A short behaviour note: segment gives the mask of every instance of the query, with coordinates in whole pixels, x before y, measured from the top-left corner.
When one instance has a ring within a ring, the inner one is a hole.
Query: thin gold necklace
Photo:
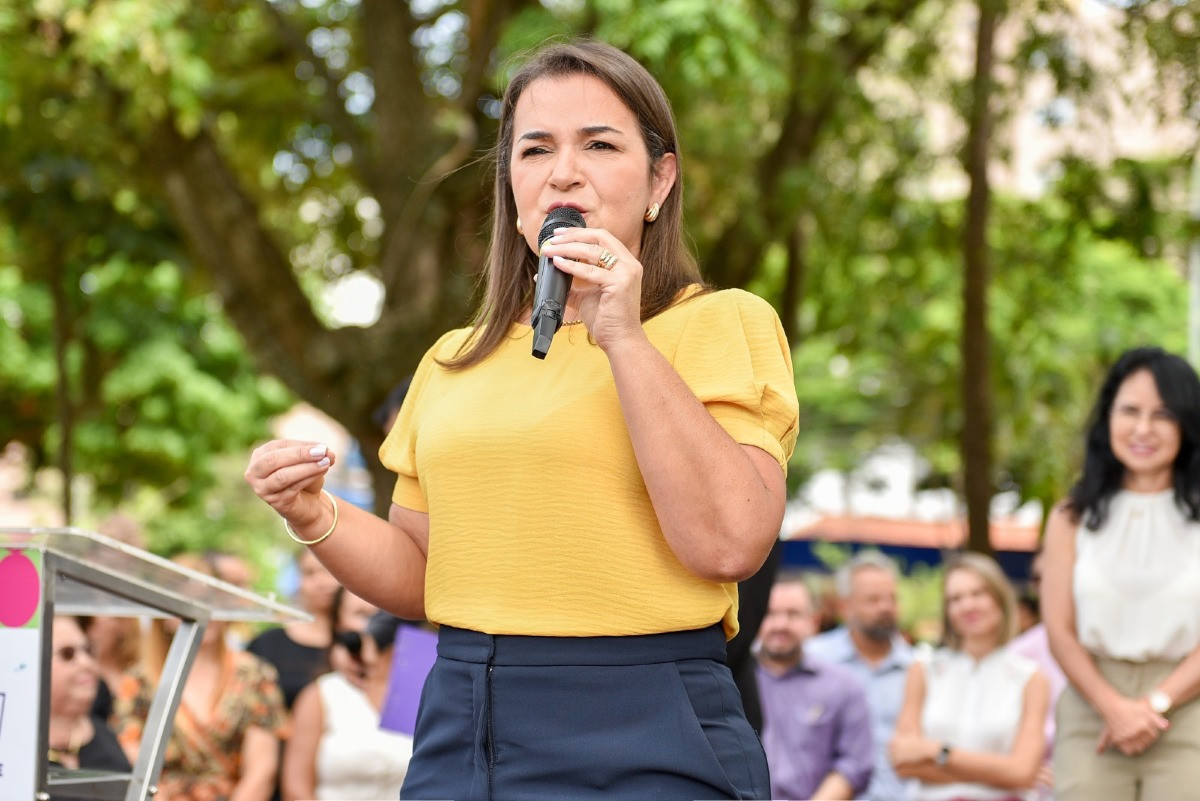
[[[68,742],[65,749],[48,748],[48,760],[64,764],[64,759],[68,757],[77,758],[82,745],[83,731],[84,726],[83,722],[77,720],[72,724],[68,734]]]

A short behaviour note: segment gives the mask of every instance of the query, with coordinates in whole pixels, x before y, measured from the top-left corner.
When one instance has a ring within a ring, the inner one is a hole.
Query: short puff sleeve
[[[416,452],[422,403],[428,401],[424,396],[433,371],[444,369],[437,362],[454,356],[470,329],[456,329],[445,334],[426,352],[416,370],[392,429],[387,435],[379,451],[381,463],[398,475],[391,499],[397,505],[417,512],[428,513],[428,505],[419,481],[416,460]]]
[[[767,302],[743,290],[726,290],[693,298],[684,304],[693,306],[672,359],[673,366],[714,418],[736,442],[757,447],[769,453],[785,470],[797,439],[799,414],[790,350],[779,317]]]

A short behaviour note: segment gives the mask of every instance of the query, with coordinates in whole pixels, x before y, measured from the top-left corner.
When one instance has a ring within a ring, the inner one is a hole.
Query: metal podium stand
[[[99,534],[75,528],[0,528],[0,578],[0,593],[7,614],[22,603],[38,605],[23,626],[25,636],[19,642],[32,650],[38,688],[32,796],[27,799],[0,792],[15,801],[47,801],[52,793],[108,801],[147,801],[154,796],[166,746],[185,681],[208,621],[282,622],[308,618],[304,613]],[[177,617],[181,621],[170,645],[148,716],[133,773],[62,769],[48,764],[49,675],[52,652],[51,632],[55,614],[164,617]],[[11,743],[18,726],[26,739],[30,733],[30,720],[14,720],[11,702],[7,720],[0,719],[0,744]],[[18,764],[0,773],[0,790],[15,773],[29,774],[28,767]],[[36,600],[30,596],[34,568],[39,586]],[[10,558],[21,562],[5,571],[2,563]],[[14,670],[28,666],[22,660]]]

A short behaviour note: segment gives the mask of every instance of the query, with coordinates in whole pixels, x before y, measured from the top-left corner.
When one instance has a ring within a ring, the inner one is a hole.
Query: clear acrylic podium
[[[147,801],[154,796],[164,754],[183,686],[208,621],[284,622],[308,617],[304,613],[104,536],[75,528],[0,528],[0,797],[8,801],[47,801],[52,794],[108,801]],[[49,675],[52,652],[51,632],[55,614],[120,616],[177,617],[181,621],[169,648],[132,773],[63,769],[48,765]]]

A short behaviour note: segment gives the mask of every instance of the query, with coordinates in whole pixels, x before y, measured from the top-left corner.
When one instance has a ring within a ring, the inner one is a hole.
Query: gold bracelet
[[[332,534],[337,524],[339,515],[338,506],[335,498],[326,490],[322,488],[321,493],[330,499],[333,511],[333,520],[328,530],[317,538],[310,540],[302,540],[294,531],[285,517],[283,521],[285,529],[291,539],[300,544],[307,546],[311,546],[320,543]]]

